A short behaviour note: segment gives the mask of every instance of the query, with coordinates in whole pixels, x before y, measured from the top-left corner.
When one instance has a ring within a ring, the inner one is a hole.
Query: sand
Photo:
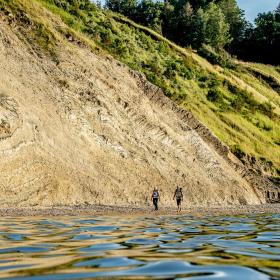
[[[160,208],[159,211],[154,211],[152,207],[141,208],[121,207],[99,205],[91,206],[80,206],[48,207],[26,208],[18,208],[0,209],[0,217],[25,217],[29,216],[32,217],[69,216],[113,216],[111,215],[122,216],[126,215],[133,216],[137,216],[141,215],[146,216],[181,215],[208,216],[207,215],[223,216],[226,215],[240,215],[263,214],[280,214],[280,204],[265,204],[263,205],[240,206],[218,207],[199,207],[183,208],[180,213],[177,212],[175,207],[168,207]]]

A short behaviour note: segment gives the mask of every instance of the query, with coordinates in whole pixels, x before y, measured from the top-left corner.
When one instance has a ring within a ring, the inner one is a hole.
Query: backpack
[[[181,199],[183,195],[181,190],[179,189],[175,191],[177,192],[175,194],[177,199]]]
[[[154,198],[158,198],[159,196],[159,195],[158,191],[153,191],[152,197]]]

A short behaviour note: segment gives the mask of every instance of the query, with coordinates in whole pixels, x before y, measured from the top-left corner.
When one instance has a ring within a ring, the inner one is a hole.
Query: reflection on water
[[[189,216],[139,217],[87,217],[79,218],[75,217],[45,218],[0,218],[0,278],[11,279],[43,279],[89,279],[93,278],[108,279],[189,279],[197,280],[208,279],[236,279],[241,280],[280,279],[280,214],[274,215],[260,215],[225,217],[205,217],[201,218]]]

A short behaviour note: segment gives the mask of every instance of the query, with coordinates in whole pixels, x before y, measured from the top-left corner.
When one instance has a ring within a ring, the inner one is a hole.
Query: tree
[[[162,10],[161,18],[162,20],[162,33],[167,37],[175,41],[175,32],[177,28],[175,24],[174,23],[174,12],[175,8],[170,2],[166,0],[164,3]]]
[[[207,21],[206,16],[202,8],[199,8],[195,14],[193,18],[192,25],[192,45],[196,48],[200,48],[203,44],[205,42],[205,38],[206,34],[205,35]]]
[[[245,60],[254,61],[279,65],[280,63],[280,51],[279,53],[280,45],[280,4],[275,11],[264,13],[259,14],[255,20],[255,26],[249,26],[246,30],[244,38],[236,45],[234,50],[236,55]]]
[[[275,11],[258,15],[254,26],[245,20],[244,11],[238,7],[236,0],[133,0],[106,0],[106,7],[111,10],[122,14],[141,24],[149,27],[164,35],[166,37],[183,46],[192,46],[198,49],[204,44],[209,45],[216,49],[224,48],[232,54],[234,54],[246,60],[256,60],[261,62],[280,63],[280,3]],[[91,4],[91,0],[48,0],[51,1],[58,1],[67,10],[69,5],[71,8],[71,13],[81,18],[82,16],[78,10]]]
[[[278,13],[277,9],[273,12],[259,14],[255,21],[256,27],[254,31],[256,43],[256,46],[264,58],[266,63],[273,63],[280,64],[280,56],[279,52],[280,44],[280,17]]]
[[[269,13],[265,13],[259,14],[255,21],[256,26],[255,33],[258,40],[262,40],[268,44],[273,44],[274,36],[275,34],[278,30],[279,29],[277,21],[275,19],[275,14],[272,12],[267,12]]]
[[[161,28],[162,30],[161,23],[161,17],[163,9],[163,3],[158,1],[154,2],[153,0],[143,0],[138,4],[137,8],[137,12],[135,17],[136,21],[153,29],[161,33]]]
[[[225,45],[231,41],[231,38],[229,32],[229,24],[227,23],[224,15],[220,8],[213,2],[211,2],[208,6],[206,10],[201,14],[202,18],[202,21],[204,21],[203,28],[202,30],[204,39],[203,38],[204,43],[208,44],[216,48],[223,48]]]
[[[280,15],[280,3],[279,3],[275,11],[276,16],[277,15]]]
[[[193,22],[194,12],[193,8],[189,2],[187,2],[182,8],[179,12],[177,19],[178,23],[177,28],[177,32],[179,31],[180,33],[177,38],[181,38],[177,42],[185,46],[191,44],[193,39],[192,38]]]
[[[209,5],[210,2],[213,2],[213,0],[185,0],[185,2],[188,1],[189,1],[189,2],[195,11],[196,10],[200,8],[204,9],[207,5]]]
[[[137,1],[135,0],[106,0],[105,5],[105,7],[115,12],[120,13],[128,17],[129,17],[133,18],[135,14],[137,5]]]
[[[244,11],[239,8],[237,4],[236,0],[221,0],[218,5],[222,11],[229,26],[229,33],[233,40],[234,41],[239,41],[243,39],[247,24],[245,17]]]

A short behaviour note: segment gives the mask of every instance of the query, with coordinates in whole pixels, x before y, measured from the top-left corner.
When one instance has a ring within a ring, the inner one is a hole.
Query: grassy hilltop
[[[56,31],[44,23],[44,15],[38,7],[42,5],[47,9],[61,18],[68,27],[67,35],[69,39],[79,38],[78,43],[89,45],[94,51],[104,55],[109,54],[133,69],[145,74],[149,81],[162,88],[166,95],[182,107],[188,109],[237,155],[243,161],[259,161],[266,171],[273,172],[274,176],[279,176],[280,170],[280,67],[237,61],[225,53],[217,54],[212,48],[205,46],[203,50],[203,57],[190,49],[182,48],[150,29],[137,24],[121,15],[105,10],[99,9],[95,5],[87,4],[76,6],[65,0],[8,0],[0,0],[0,7],[5,2],[10,12],[17,15],[17,20],[22,22],[22,27],[32,16],[33,26],[24,31],[27,35],[25,40],[30,40],[54,60],[56,56],[55,32],[66,32],[58,25]]]

